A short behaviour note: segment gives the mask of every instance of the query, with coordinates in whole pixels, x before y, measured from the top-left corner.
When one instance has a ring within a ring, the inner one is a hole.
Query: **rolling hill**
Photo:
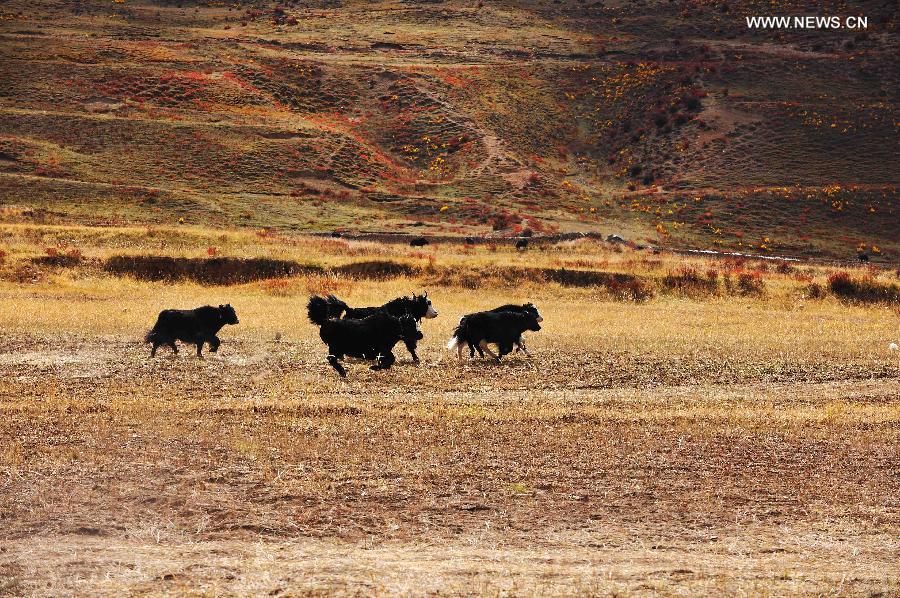
[[[896,5],[890,2],[714,1],[406,1],[224,2],[9,0],[0,8],[0,218],[22,222],[173,223],[270,228],[286,231],[342,230],[454,235],[598,231],[652,244],[852,260],[862,251],[875,260],[895,262],[900,254],[897,93],[900,89]],[[744,20],[748,14],[866,15],[867,30],[750,30]]]

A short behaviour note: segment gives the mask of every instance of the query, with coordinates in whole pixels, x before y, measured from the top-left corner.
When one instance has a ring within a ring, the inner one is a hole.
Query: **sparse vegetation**
[[[111,274],[132,276],[141,280],[158,281],[170,281],[191,280],[206,284],[218,284],[222,285],[293,276],[309,273],[322,273],[322,267],[303,265],[296,262],[263,258],[228,258],[224,257],[196,258],[145,255],[121,255],[111,257],[105,261],[104,269]]]
[[[765,284],[763,280],[761,272],[743,272],[738,275],[737,284],[737,290],[739,294],[747,296],[760,296],[764,294],[765,290]]]
[[[810,299],[816,300],[824,298],[827,294],[826,290],[823,286],[818,283],[813,282],[809,284],[806,291],[805,296]]]
[[[718,290],[718,272],[713,275],[708,274],[705,276],[701,275],[696,269],[689,267],[683,267],[674,272],[665,275],[662,279],[662,284],[665,289],[687,296],[698,297],[707,296],[716,294]]]
[[[836,296],[844,300],[873,303],[900,304],[900,285],[893,283],[881,282],[870,276],[853,277],[845,270],[829,275],[828,280],[829,290]]]

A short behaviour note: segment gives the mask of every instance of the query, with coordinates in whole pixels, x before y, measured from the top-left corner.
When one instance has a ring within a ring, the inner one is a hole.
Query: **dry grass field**
[[[887,347],[900,337],[897,303],[846,302],[828,289],[833,267],[748,261],[710,261],[583,240],[516,252],[510,246],[433,245],[416,251],[402,245],[189,228],[156,229],[6,224],[0,230],[6,250],[0,280],[0,595],[130,594],[424,594],[896,595],[900,590],[900,355]],[[353,305],[372,304],[427,289],[441,315],[425,322],[418,367],[399,346],[395,368],[381,373],[351,360],[345,382],[329,367],[316,328],[305,320],[305,301],[311,292],[334,292]],[[213,244],[219,256],[292,260],[325,271],[228,285],[149,281],[109,274],[103,265],[114,256],[152,254],[206,258]],[[545,318],[542,331],[526,337],[533,359],[459,360],[443,347],[461,314],[511,301],[535,301]],[[223,330],[221,351],[199,360],[188,350],[151,359],[141,339],[161,308],[226,303],[234,304],[242,323]],[[652,296],[636,302],[601,284],[547,282],[535,273],[555,268],[634,275]],[[336,274],[341,266],[375,259],[411,267],[413,274]],[[718,271],[715,288],[683,287],[664,282],[689,268]],[[855,268],[849,275],[890,287],[898,283],[895,271]],[[741,273],[753,273],[753,292],[728,291]],[[824,289],[822,297],[810,297],[813,283]],[[506,271],[529,274],[506,280]]]

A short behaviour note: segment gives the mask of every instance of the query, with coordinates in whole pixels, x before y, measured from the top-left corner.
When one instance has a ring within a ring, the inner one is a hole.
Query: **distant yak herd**
[[[436,318],[438,313],[425,293],[394,299],[378,307],[352,307],[332,294],[325,297],[312,295],[307,304],[307,314],[310,321],[319,328],[320,337],[328,349],[327,362],[344,378],[347,374],[341,362],[346,356],[375,362],[371,370],[389,369],[396,359],[392,349],[402,340],[413,361],[418,363],[417,343],[424,338],[420,325],[422,319]],[[486,353],[497,361],[514,350],[519,351],[530,357],[522,335],[527,331],[540,331],[542,316],[532,302],[523,305],[507,304],[491,310],[463,315],[446,348],[456,349],[458,357],[462,359],[464,347],[468,347],[470,359],[477,352],[483,359]],[[208,343],[210,352],[216,352],[221,344],[217,334],[226,325],[233,325],[240,322],[232,305],[221,305],[217,307],[206,306],[191,310],[165,310],[160,313],[154,326],[144,340],[152,344],[151,357],[155,356],[158,348],[166,344],[177,354],[176,341],[197,345],[197,357],[202,357],[203,346]],[[490,345],[497,345],[497,354],[491,350]]]

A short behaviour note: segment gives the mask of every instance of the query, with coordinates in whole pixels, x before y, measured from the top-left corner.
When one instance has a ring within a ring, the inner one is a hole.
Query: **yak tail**
[[[349,309],[349,305],[344,302],[332,294],[329,294],[326,299],[331,315],[338,318]]]
[[[321,327],[329,318],[329,307],[328,300],[322,297],[314,295],[309,298],[307,307],[308,319],[314,324]]]
[[[460,319],[459,325],[455,329],[453,335],[447,344],[447,349],[452,350],[458,347],[462,343],[462,339],[465,334],[466,324],[466,315]]]

